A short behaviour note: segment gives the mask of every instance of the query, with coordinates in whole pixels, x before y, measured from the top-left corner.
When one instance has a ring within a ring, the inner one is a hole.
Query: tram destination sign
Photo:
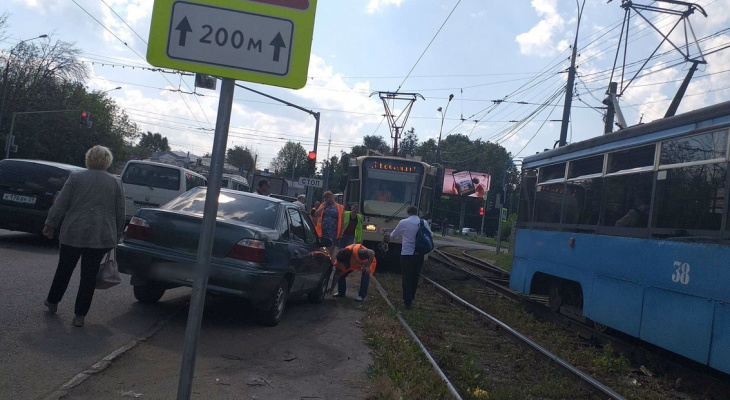
[[[247,81],[298,89],[305,85],[310,54],[316,4],[317,0],[297,0],[293,1],[269,0],[242,1],[238,0],[155,0],[153,11],[147,59],[152,65]]]

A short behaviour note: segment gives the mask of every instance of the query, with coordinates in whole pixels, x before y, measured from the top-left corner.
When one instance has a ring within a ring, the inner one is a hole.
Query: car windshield
[[[61,190],[70,172],[70,171],[51,166],[38,163],[8,160],[0,163],[0,185],[5,186],[19,186],[29,188],[36,192],[41,192],[54,194]]]
[[[240,194],[229,191],[221,191],[219,197],[218,218],[233,220],[252,224],[271,229],[274,229],[279,204],[266,197],[251,195]],[[179,211],[200,215],[203,215],[207,189],[199,187],[192,190],[178,197],[161,208],[165,209]]]
[[[155,165],[140,163],[130,163],[124,172],[122,178],[122,182],[128,184],[145,186],[176,191],[180,189],[180,174],[178,169]]]

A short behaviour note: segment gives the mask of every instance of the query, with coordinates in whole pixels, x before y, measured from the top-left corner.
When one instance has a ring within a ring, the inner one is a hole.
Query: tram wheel
[[[561,285],[557,282],[551,282],[549,290],[549,306],[552,311],[557,312],[559,311],[562,305],[564,300],[562,294]]]

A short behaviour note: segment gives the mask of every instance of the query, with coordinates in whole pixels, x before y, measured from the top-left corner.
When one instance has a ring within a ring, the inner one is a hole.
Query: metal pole
[[[664,117],[665,118],[670,117],[675,115],[681,101],[685,94],[687,88],[692,78],[695,71],[697,70],[699,62],[694,60],[693,63],[681,85],[671,103]]]
[[[568,75],[565,98],[559,142],[559,147],[566,146],[567,133],[572,103],[573,89],[575,78],[576,70],[575,66],[577,54],[577,49],[578,35],[583,8],[579,8],[579,12],[575,38],[572,51],[571,64],[568,70]],[[585,0],[584,0],[583,5],[585,5]]]
[[[2,119],[5,105],[5,101],[7,89],[7,83],[8,75],[10,64],[10,57],[12,57],[12,52],[14,48],[12,48],[8,56],[6,63],[5,69],[3,75],[2,94],[0,98],[0,130],[2,127]]]
[[[14,125],[15,117],[17,113],[13,113],[13,116],[11,122],[11,127],[8,135],[6,141],[6,150],[5,159],[9,159],[10,157],[10,153],[13,142],[14,136],[13,137]]]
[[[503,192],[502,195],[502,200],[498,203],[500,203],[499,208],[499,215],[498,230],[496,244],[496,254],[499,254],[501,249],[501,239],[503,226],[502,217],[502,209],[506,201],[506,178],[507,168],[510,162],[506,162],[504,166],[502,185]]]
[[[225,154],[235,86],[235,80],[228,78],[223,78],[221,88],[210,169],[210,178],[208,182],[201,233],[198,247],[196,272],[187,324],[184,348],[177,396],[178,400],[190,400],[196,357],[196,351],[199,339],[212,252],[215,231],[215,227]]]
[[[612,98],[616,95],[617,91],[617,82],[610,82],[609,86],[608,97],[602,102],[607,106],[606,117],[604,125],[604,134],[610,133],[613,131],[613,127],[615,118],[615,113],[614,104]]]
[[[484,237],[484,225],[486,212],[487,200],[487,196],[485,192],[484,198],[482,210],[483,210],[481,221],[481,225],[480,234],[481,237]]]
[[[312,112],[311,114],[316,119],[314,142],[313,147],[313,151],[315,154],[317,153],[319,130],[320,126],[320,112]],[[313,196],[314,188],[308,185],[306,189],[307,203],[308,206],[314,203],[312,201]],[[315,170],[310,174],[310,178],[315,178],[316,172]],[[316,158],[315,161],[316,164]]]

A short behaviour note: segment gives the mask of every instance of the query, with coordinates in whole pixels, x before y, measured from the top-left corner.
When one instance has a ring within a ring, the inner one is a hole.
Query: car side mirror
[[[319,240],[320,245],[323,247],[331,247],[333,244],[333,240],[327,237],[320,237]]]

